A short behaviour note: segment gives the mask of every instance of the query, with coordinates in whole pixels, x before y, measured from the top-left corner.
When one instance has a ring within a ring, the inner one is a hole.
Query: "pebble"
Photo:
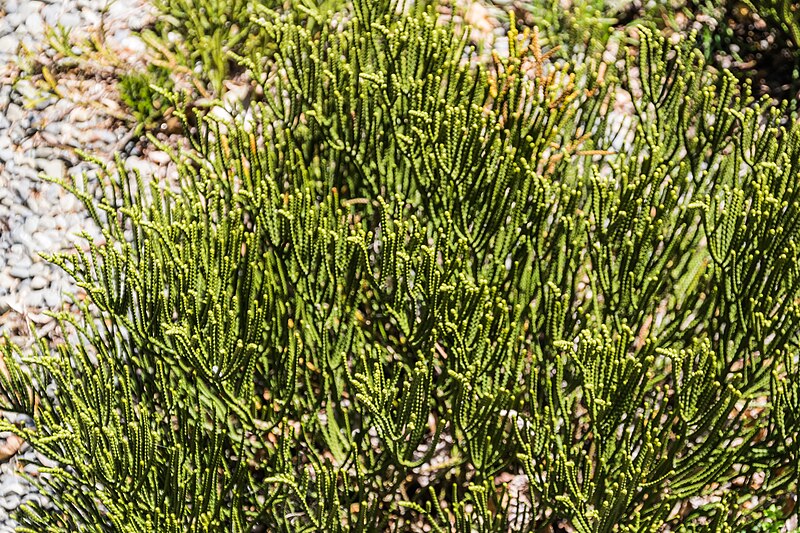
[[[70,122],[84,122],[89,120],[95,115],[89,108],[85,107],[78,106],[73,109],[70,113]]]
[[[49,285],[50,281],[46,278],[42,276],[35,276],[30,282],[30,287],[35,290],[43,289]]]
[[[18,12],[13,12],[6,15],[6,21],[10,27],[19,27],[23,23],[24,19],[24,15]]]
[[[24,98],[28,100],[32,100],[38,97],[38,92],[30,81],[26,79],[22,79],[16,83],[14,88],[16,92]]]
[[[139,38],[135,36],[127,36],[122,38],[120,42],[121,46],[127,50],[133,52],[144,52],[146,48],[145,43]]]
[[[4,485],[4,491],[8,494],[14,494],[21,497],[26,495],[30,491],[25,487],[17,480],[12,480],[12,481]]]
[[[19,43],[18,39],[13,35],[11,34],[0,37],[0,53],[11,54],[15,54]]]
[[[154,151],[149,154],[149,158],[157,164],[164,165],[170,162],[171,158],[169,154],[163,151]]]
[[[14,103],[10,103],[7,107],[4,114],[5,118],[10,122],[13,123],[23,119],[25,115],[24,110],[18,105]]]
[[[43,297],[46,307],[53,310],[59,308],[61,303],[64,301],[62,294],[60,292],[50,291],[45,291]]]
[[[4,490],[6,492],[2,498],[0,498],[0,505],[7,511],[12,511],[17,509],[21,501],[19,496],[7,492],[7,484],[2,484],[4,485],[0,485]]]
[[[43,8],[41,13],[43,16],[46,23],[50,26],[56,26],[58,23],[60,18],[64,16],[64,12],[61,5],[55,4],[49,4]]]
[[[31,34],[38,36],[44,32],[44,22],[41,17],[38,13],[33,13],[27,18],[26,23],[26,27]]]
[[[66,166],[64,162],[59,159],[36,159],[36,165],[43,173],[49,177],[61,178],[65,176]]]
[[[79,14],[72,12],[65,12],[63,3],[54,3],[45,6],[40,13],[42,15],[46,24],[50,26],[55,26],[60,23],[65,28],[72,28],[80,26],[82,24],[81,17]]]
[[[28,18],[32,16],[38,16],[42,10],[44,6],[43,2],[39,0],[26,0],[19,5],[16,12],[23,16],[24,18]]]

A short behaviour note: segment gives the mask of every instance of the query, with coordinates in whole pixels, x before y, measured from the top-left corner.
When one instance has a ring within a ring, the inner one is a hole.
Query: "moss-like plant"
[[[151,130],[158,126],[164,115],[167,102],[163,95],[153,88],[153,84],[162,88],[170,88],[171,82],[168,70],[151,65],[147,73],[131,72],[123,74],[119,77],[118,86],[121,101],[128,107],[135,120],[134,132],[138,134],[146,130]]]
[[[788,519],[800,476],[800,368],[796,351],[800,325],[800,188],[800,126],[780,127],[783,109],[755,99],[729,74],[711,75],[689,43],[670,44],[644,28],[623,72],[589,63],[578,69],[550,63],[534,32],[509,30],[509,50],[485,64],[462,30],[430,8],[362,0],[316,29],[266,9],[256,13],[259,36],[275,43],[276,54],[241,56],[265,96],[252,114],[228,121],[205,117],[187,147],[175,153],[177,183],[154,182],[122,166],[102,172],[99,185],[73,177],[61,183],[83,201],[104,236],[72,254],[53,257],[86,291],[81,317],[58,313],[66,342],[37,341],[31,353],[3,343],[2,408],[33,416],[34,428],[1,423],[58,464],[33,479],[53,505],[25,504],[18,515],[22,532],[60,531],[544,531],[564,524],[579,532],[736,531]],[[612,113],[617,91],[630,95],[636,115],[626,118]],[[181,114],[180,97],[164,91]]]

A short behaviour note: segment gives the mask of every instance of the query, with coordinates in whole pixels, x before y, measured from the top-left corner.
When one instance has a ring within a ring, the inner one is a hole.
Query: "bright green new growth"
[[[800,366],[796,350],[800,317],[799,128],[780,126],[782,110],[752,99],[729,75],[707,76],[701,57],[685,44],[670,45],[646,29],[619,82],[610,67],[588,64],[579,72],[549,63],[533,32],[509,33],[510,51],[486,65],[460,28],[421,6],[401,15],[395,5],[364,0],[318,27],[262,9],[255,15],[258,37],[276,43],[275,57],[240,56],[265,94],[251,118],[228,122],[208,118],[178,155],[179,183],[152,182],[120,166],[94,186],[77,179],[64,183],[85,205],[106,239],[74,254],[53,257],[88,293],[82,320],[59,314],[64,331],[78,334],[55,346],[40,339],[30,355],[7,343],[2,347],[6,372],[0,372],[1,408],[33,415],[32,430],[0,422],[59,464],[36,479],[55,507],[23,506],[20,531],[486,531],[533,531],[566,521],[577,531],[740,531],[788,506],[800,478]],[[613,113],[615,94],[631,94],[636,113],[628,123]]]

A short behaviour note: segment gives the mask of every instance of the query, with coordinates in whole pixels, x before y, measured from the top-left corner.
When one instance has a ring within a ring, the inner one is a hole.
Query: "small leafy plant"
[[[137,135],[146,130],[153,130],[161,124],[166,110],[167,102],[163,95],[153,88],[154,85],[163,88],[171,88],[172,83],[167,70],[156,66],[150,66],[147,73],[131,72],[123,74],[119,77],[118,86],[121,101],[128,107],[135,120],[134,130]]]

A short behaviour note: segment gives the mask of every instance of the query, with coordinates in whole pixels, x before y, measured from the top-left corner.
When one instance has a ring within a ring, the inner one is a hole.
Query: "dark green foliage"
[[[121,100],[130,110],[135,120],[137,134],[144,130],[152,130],[164,114],[166,103],[162,95],[152,88],[152,83],[162,87],[171,87],[171,83],[167,69],[152,66],[146,73],[133,72],[120,76],[118,86]]]
[[[270,10],[257,10],[259,38],[274,41],[277,54],[240,56],[265,95],[250,117],[227,122],[207,117],[176,158],[180,175],[176,183],[155,182],[120,166],[92,186],[77,178],[63,184],[86,204],[106,240],[54,258],[89,294],[80,319],[59,315],[68,343],[37,342],[31,355],[3,344],[2,408],[33,415],[35,429],[1,423],[60,464],[38,480],[56,508],[23,507],[21,531],[532,531],[566,523],[579,532],[644,531],[742,531],[763,519],[786,521],[799,479],[800,388],[797,342],[800,329],[800,202],[795,184],[800,169],[800,128],[779,126],[783,109],[753,98],[730,74],[708,75],[701,54],[644,29],[622,75],[589,61],[577,71],[549,63],[535,32],[509,31],[510,52],[485,63],[456,26],[420,4],[401,15],[393,3],[362,1],[316,29]],[[626,119],[612,112],[618,90],[634,101],[635,115]],[[164,92],[179,111],[180,97]]]

